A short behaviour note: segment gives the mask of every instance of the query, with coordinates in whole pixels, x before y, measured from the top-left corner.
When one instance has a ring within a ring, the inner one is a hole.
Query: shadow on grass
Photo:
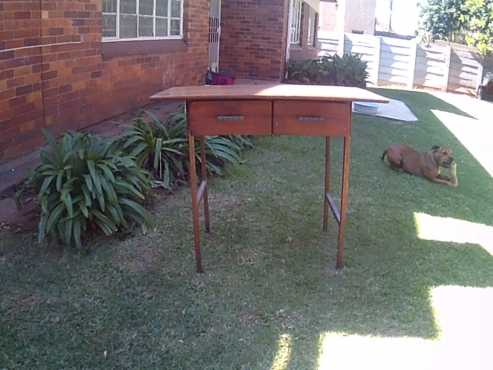
[[[421,91],[413,91],[379,88],[374,89],[369,89],[377,93],[386,97],[403,101],[409,106],[420,122],[421,121],[428,118],[429,113],[432,109],[460,115],[469,118],[476,119],[474,117],[451,104],[429,93]]]
[[[493,209],[484,205],[492,199],[491,177],[429,111],[442,103],[432,103],[428,94],[379,90],[379,92],[406,101],[421,121],[413,126],[390,125],[383,120],[358,116],[354,117],[350,210],[346,241],[347,267],[342,273],[335,273],[336,231],[335,222],[331,222],[328,234],[321,232],[323,164],[323,141],[319,138],[280,137],[259,139],[257,148],[246,155],[246,163],[232,170],[234,175],[224,180],[213,180],[211,188],[212,233],[204,238],[203,250],[206,274],[197,275],[193,271],[189,192],[185,188],[156,207],[156,230],[121,241],[99,241],[100,247],[85,259],[72,254],[50,258],[42,251],[29,247],[31,236],[12,236],[0,240],[0,332],[0,367],[55,368],[82,365],[89,368],[252,369],[317,369],[322,335],[329,333],[377,337],[435,339],[439,331],[432,310],[430,290],[437,286],[493,287],[492,258],[482,247],[418,239],[414,216],[416,212],[486,224],[493,220]],[[393,172],[379,160],[381,152],[392,142],[403,142],[425,148],[437,142],[449,142],[463,160],[461,186],[453,189],[430,183],[423,179]],[[338,141],[333,149],[333,162],[341,163],[341,146]],[[340,183],[340,166],[334,166],[334,183]]]

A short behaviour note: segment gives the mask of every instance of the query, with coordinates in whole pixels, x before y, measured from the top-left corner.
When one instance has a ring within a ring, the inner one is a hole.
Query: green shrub
[[[148,224],[149,217],[142,204],[150,185],[149,174],[138,165],[132,156],[122,153],[111,140],[88,134],[68,132],[61,139],[57,140],[47,134],[48,145],[41,152],[41,163],[34,171],[27,183],[37,191],[41,210],[39,226],[39,240],[42,241],[48,238],[59,241],[66,245],[81,247],[83,239],[90,233],[100,230],[107,235],[113,234],[119,230],[128,228],[135,224]]]
[[[322,83],[327,77],[324,68],[328,66],[325,56],[324,59],[312,59],[300,61],[290,61],[288,64],[288,79],[305,83]]]
[[[186,126],[176,119],[170,120],[164,123],[150,111],[146,111],[134,121],[133,125],[124,133],[121,139],[123,150],[136,158],[138,164],[152,173],[154,186],[161,186],[166,189],[171,190],[173,186],[186,178],[186,155],[187,149],[186,130]]]
[[[172,114],[164,123],[150,111],[145,111],[133,124],[121,139],[122,148],[128,153],[137,158],[137,162],[152,173],[154,180],[154,185],[160,186],[168,190],[185,181],[188,175],[188,147],[186,115],[182,109]],[[245,136],[208,136],[206,144],[206,156],[208,173],[212,175],[222,175],[224,166],[228,163],[234,164],[240,162],[240,154],[243,149],[254,147],[251,139]],[[201,165],[200,143],[197,139],[196,144],[196,161]]]
[[[295,82],[313,84],[332,85],[349,86],[366,87],[366,79],[368,78],[367,63],[361,60],[360,56],[355,54],[346,54],[341,57],[337,55],[330,57],[325,56],[318,59],[314,59],[302,61],[290,61],[288,64],[288,73],[287,80]]]
[[[335,84],[342,86],[349,86],[366,87],[366,80],[368,77],[367,66],[367,62],[361,60],[359,55],[344,54],[342,57],[335,55],[333,59],[333,69]]]
[[[33,191],[37,194],[41,210],[38,236],[40,241],[47,239],[55,240],[67,245],[81,247],[85,239],[92,233],[101,231],[106,235],[110,235],[133,226],[149,224],[149,216],[143,205],[152,183],[170,190],[188,177],[188,148],[186,114],[182,110],[171,115],[165,122],[161,122],[152,112],[148,112],[136,119],[133,125],[120,137],[115,140],[107,139],[95,135],[73,132],[66,133],[61,139],[55,140],[50,134],[46,133],[48,145],[41,150],[41,163],[26,182],[18,196],[20,199],[28,191]],[[208,173],[215,175],[222,175],[224,166],[228,163],[239,163],[242,149],[254,147],[250,137],[242,136],[212,136],[207,138],[206,155]],[[196,159],[201,166],[200,142],[196,140]]]
[[[227,163],[236,164],[240,162],[240,154],[244,145],[239,143],[251,142],[248,138],[238,136],[208,136],[206,143],[206,162],[208,173],[212,175],[223,175],[223,168]],[[186,141],[184,148],[183,157],[186,159],[184,164],[188,174],[189,155],[187,135],[187,121],[186,114],[183,108],[168,117],[168,126],[181,127],[181,133]],[[201,150],[199,140],[195,140],[195,145],[196,159],[200,166],[202,165],[201,160]],[[234,137],[237,139],[232,139]]]
[[[208,136],[206,143],[206,157],[208,173],[212,175],[223,175],[223,167],[227,164],[236,164],[240,162],[240,158],[241,152],[245,149],[253,148],[254,144],[250,137],[241,135],[230,135],[226,136]],[[187,126],[185,109],[182,109],[171,115],[168,120],[168,125],[181,127],[183,136],[185,139],[187,136],[186,128]],[[196,160],[201,166],[201,150],[199,141],[197,139],[195,143]],[[187,139],[184,156],[187,158],[185,163],[188,173],[188,141]]]

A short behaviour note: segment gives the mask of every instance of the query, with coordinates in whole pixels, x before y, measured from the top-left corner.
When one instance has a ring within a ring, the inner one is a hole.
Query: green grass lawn
[[[429,110],[437,109],[460,114],[455,108],[426,93],[380,90],[381,94],[404,100],[419,118],[418,124],[401,125],[382,119],[354,115],[349,217],[346,236],[346,269],[341,273],[335,272],[336,230],[335,221],[331,220],[328,233],[322,233],[323,141],[319,138],[273,137],[258,139],[256,149],[245,154],[245,163],[230,170],[229,176],[211,181],[211,211],[212,233],[204,238],[203,251],[206,274],[195,274],[192,249],[191,204],[188,188],[184,188],[156,202],[154,211],[156,228],[145,235],[137,234],[126,239],[98,239],[88,257],[36,246],[34,235],[1,233],[0,238],[0,369],[28,368],[45,369],[77,368],[192,369],[270,369],[279,351],[280,338],[288,334],[292,340],[289,357],[283,369],[317,369],[321,334],[338,333],[384,337],[415,337],[433,340],[439,336],[430,301],[430,288],[451,285],[478,287],[493,287],[493,257],[478,245],[418,239],[414,216],[415,212],[491,225],[493,218],[493,182],[491,177]],[[455,189],[431,183],[423,179],[393,172],[380,161],[381,152],[391,143],[407,143],[425,151],[435,144],[452,146],[458,161],[459,188]],[[333,159],[340,163],[341,141],[335,140]],[[339,182],[340,165],[334,165],[335,179]]]

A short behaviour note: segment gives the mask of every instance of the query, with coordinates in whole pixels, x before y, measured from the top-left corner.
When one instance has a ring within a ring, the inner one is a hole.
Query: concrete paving
[[[465,114],[457,114],[436,110],[431,110],[435,115],[476,159],[493,178],[493,147],[492,143],[493,133],[493,102],[483,101],[470,96],[438,92],[430,93],[461,110]]]
[[[367,103],[363,102],[353,103],[353,112],[360,114],[380,117],[387,118],[393,120],[397,123],[401,123],[416,122],[418,119],[410,109],[405,103],[399,100],[393,99],[389,99],[389,103]]]

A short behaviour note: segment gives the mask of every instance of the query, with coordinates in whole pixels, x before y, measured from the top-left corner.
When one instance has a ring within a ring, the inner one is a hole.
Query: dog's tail
[[[384,160],[387,155],[388,151],[389,150],[385,150],[382,155],[381,158],[382,162]]]

